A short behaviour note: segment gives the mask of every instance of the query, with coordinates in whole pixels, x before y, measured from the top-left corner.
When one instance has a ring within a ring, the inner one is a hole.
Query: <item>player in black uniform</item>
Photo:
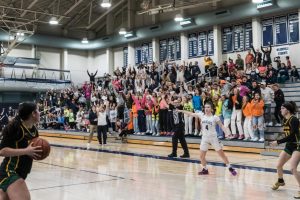
[[[183,108],[178,99],[177,99],[173,101],[173,106],[171,103],[170,108],[172,111],[173,109],[173,120],[174,124],[173,129],[174,134],[172,138],[172,153],[167,157],[177,157],[177,152],[178,140],[179,140],[184,151],[184,154],[179,157],[184,158],[188,158],[190,157],[188,147],[185,139],[184,132],[184,124],[183,113],[179,113],[177,109],[182,110]]]
[[[0,167],[0,200],[15,199],[30,200],[30,194],[26,185],[25,180],[27,176],[31,171],[33,159],[38,157],[38,152],[42,151],[40,146],[34,147],[29,143],[32,138],[38,137],[38,132],[35,126],[39,121],[40,115],[36,104],[28,102],[26,102],[19,105],[18,115],[5,127],[2,133],[3,138],[0,145],[0,155],[5,157]]]
[[[277,166],[278,181],[272,186],[272,190],[277,190],[280,186],[284,186],[285,184],[283,177],[283,167],[286,162],[291,159],[291,164],[290,168],[292,173],[296,179],[298,183],[299,187],[299,192],[293,197],[300,200],[300,176],[297,171],[297,167],[300,160],[300,145],[299,141],[300,137],[299,130],[299,119],[293,115],[296,113],[297,109],[295,102],[286,102],[281,107],[281,113],[284,118],[284,123],[283,125],[285,136],[283,139],[277,140],[270,143],[272,147],[273,146],[284,143],[286,143],[284,150],[280,154]]]

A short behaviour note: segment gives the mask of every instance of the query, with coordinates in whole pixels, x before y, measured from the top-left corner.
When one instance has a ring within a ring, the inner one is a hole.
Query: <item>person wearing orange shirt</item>
[[[245,117],[244,122],[244,132],[245,136],[244,140],[247,141],[247,140],[256,141],[258,140],[258,138],[254,136],[253,128],[252,123],[252,114],[251,110],[252,106],[250,102],[249,103],[249,98],[248,96],[244,96],[243,98],[243,102],[242,109],[244,117]]]
[[[252,113],[253,119],[253,128],[255,132],[259,131],[259,135],[260,139],[259,140],[260,142],[264,142],[264,102],[261,97],[260,92],[259,94],[258,92],[254,94],[254,98],[251,102]]]

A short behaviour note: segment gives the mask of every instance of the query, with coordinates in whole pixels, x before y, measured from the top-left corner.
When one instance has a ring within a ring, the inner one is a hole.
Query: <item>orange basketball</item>
[[[39,157],[35,160],[42,160],[49,156],[50,152],[50,145],[48,141],[44,139],[38,137],[33,139],[32,140],[31,142],[33,143],[32,146],[41,146],[42,152],[39,152],[40,157]]]

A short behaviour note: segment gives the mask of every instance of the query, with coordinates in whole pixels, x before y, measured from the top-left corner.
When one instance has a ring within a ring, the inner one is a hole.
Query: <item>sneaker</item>
[[[269,126],[273,126],[273,122],[269,122],[268,125]]]
[[[238,175],[237,174],[236,170],[234,168],[230,167],[229,169],[230,173],[234,176]]]
[[[87,143],[87,150],[91,149],[90,148],[90,143]]]
[[[245,139],[244,138],[244,134],[241,134],[238,139],[241,140]]]
[[[246,137],[242,140],[247,141],[252,140],[248,137]]]
[[[189,154],[185,154],[184,152],[184,154],[179,157],[182,158],[189,158],[191,156]]]
[[[167,156],[170,158],[177,157],[177,155],[172,153]]]
[[[201,172],[200,170],[198,173],[198,175],[208,175],[209,174],[208,169],[203,168]]]
[[[300,199],[300,191],[299,191],[294,195],[294,199]]]
[[[285,182],[283,182],[281,183],[277,181],[272,187],[272,190],[277,190],[280,186],[284,186],[285,184]]]
[[[278,127],[283,126],[279,123],[276,123],[275,126]]]
[[[260,142],[264,142],[265,141],[264,138],[260,138],[259,141]]]
[[[254,138],[252,138],[251,141],[258,141],[258,138],[256,137]]]

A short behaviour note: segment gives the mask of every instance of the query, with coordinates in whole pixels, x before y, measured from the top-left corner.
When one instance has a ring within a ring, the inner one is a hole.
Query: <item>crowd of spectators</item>
[[[198,62],[184,62],[180,65],[167,61],[159,64],[155,63],[148,65],[141,64],[135,67],[117,68],[113,74],[105,74],[104,78],[96,80],[93,73],[89,74],[90,79],[81,86],[68,88],[60,91],[50,90],[44,94],[37,100],[39,108],[42,112],[41,128],[52,129],[74,130],[91,132],[98,131],[99,141],[105,142],[106,133],[119,132],[122,136],[130,133],[138,135],[169,136],[173,135],[172,126],[173,119],[171,103],[176,99],[180,101],[184,110],[195,112],[201,112],[206,102],[213,102],[215,115],[219,116],[230,134],[225,135],[219,127],[217,131],[219,139],[231,139],[258,141],[264,142],[264,130],[266,126],[281,126],[282,119],[280,108],[285,101],[283,93],[279,87],[278,83],[283,83],[289,80],[295,82],[299,77],[296,67],[292,65],[289,57],[284,58],[286,62],[282,62],[280,56],[273,59],[277,66],[272,66],[271,47],[250,50],[244,59],[238,53],[236,59],[230,58],[222,63],[219,67],[215,65],[213,60],[208,56],[204,57],[205,66],[199,66]],[[199,121],[190,116],[184,116],[185,122],[185,135],[192,136],[201,136],[201,129]],[[272,104],[275,105],[272,111]]]

